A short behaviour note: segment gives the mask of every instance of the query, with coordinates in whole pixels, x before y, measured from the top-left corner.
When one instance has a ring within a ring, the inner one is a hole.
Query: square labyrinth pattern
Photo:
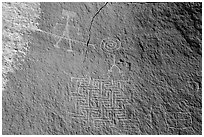
[[[110,79],[100,79],[80,78],[74,78],[72,77],[70,88],[70,99],[74,102],[75,102],[73,117],[79,118],[87,123],[87,125],[95,128],[98,129],[105,125],[109,127],[115,127],[117,124],[127,130],[131,127],[135,128],[128,119],[126,113],[125,106],[129,104],[128,102],[129,98],[122,92],[125,90],[125,85],[127,81],[123,80],[120,80],[114,81]]]
[[[176,128],[178,129],[187,128],[191,127],[192,121],[191,114],[186,112],[167,112],[166,115],[166,120],[168,121],[166,121],[168,125],[169,128]]]
[[[166,122],[168,127],[168,131],[174,134],[186,134],[186,135],[194,133],[194,129],[192,127],[192,118],[190,113],[188,112],[166,112]]]

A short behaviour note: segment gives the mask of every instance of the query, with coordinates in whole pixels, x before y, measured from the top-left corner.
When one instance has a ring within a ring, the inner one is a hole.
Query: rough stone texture
[[[34,3],[25,7],[25,3],[3,3],[3,19],[10,23],[10,27],[3,21],[3,61],[11,60],[17,66],[2,64],[11,71],[6,71],[3,76],[7,84],[2,94],[2,132],[9,135],[28,134],[62,135],[75,134],[79,135],[94,134],[98,135],[115,134],[138,134],[191,135],[202,135],[202,129],[202,62],[202,3]],[[14,39],[9,43],[6,37],[17,38],[9,35],[13,30],[19,37],[20,45],[16,48],[22,50],[26,46],[26,54],[19,59],[15,57],[21,53],[4,54],[8,46],[13,51],[16,39]],[[25,17],[33,21],[27,21],[27,25],[36,22],[37,26],[26,27],[20,26],[23,34],[12,27],[12,23],[22,24]],[[26,7],[36,9],[36,4],[40,10],[36,10],[36,17],[28,18],[29,13]],[[7,20],[8,15],[17,15],[23,16],[22,23],[13,16]],[[25,9],[19,14],[16,9]],[[4,10],[8,7],[15,7],[10,10]]]

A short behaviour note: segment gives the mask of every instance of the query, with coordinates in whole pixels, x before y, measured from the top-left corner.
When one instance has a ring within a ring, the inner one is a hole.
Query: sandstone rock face
[[[2,112],[2,133],[6,135],[74,135],[154,135],[202,135],[202,129],[202,40],[202,3],[102,3],[63,3],[3,3],[3,71]]]

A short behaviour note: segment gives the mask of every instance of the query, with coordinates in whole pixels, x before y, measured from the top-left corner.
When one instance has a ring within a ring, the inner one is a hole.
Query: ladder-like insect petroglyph
[[[166,115],[166,122],[168,126],[168,128],[175,128],[179,129],[188,128],[192,126],[192,121],[191,114],[188,112],[167,112]]]

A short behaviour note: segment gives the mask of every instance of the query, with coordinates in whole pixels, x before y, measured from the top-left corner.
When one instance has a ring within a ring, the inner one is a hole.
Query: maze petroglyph
[[[125,80],[120,80],[116,81],[109,79],[91,79],[90,77],[86,77],[82,78],[72,77],[71,79],[72,83],[72,87],[70,87],[71,91],[71,97],[75,99],[76,105],[76,117],[80,117],[87,121],[87,123],[93,123],[89,126],[91,126],[95,125],[95,128],[100,128],[100,125],[107,124],[108,122],[108,125],[113,125],[113,119],[122,120],[123,118],[123,120],[127,119],[127,117],[125,109],[125,105],[128,104],[128,99],[124,93],[123,93],[126,82]]]

